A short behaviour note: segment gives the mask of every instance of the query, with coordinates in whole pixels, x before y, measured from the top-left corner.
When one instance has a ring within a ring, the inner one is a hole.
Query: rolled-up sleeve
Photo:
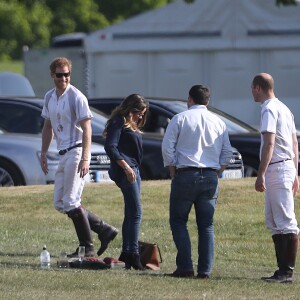
[[[168,126],[163,139],[162,146],[162,154],[163,158],[164,166],[175,166],[176,164],[176,145],[177,143],[179,130],[177,122],[177,116],[174,116],[171,120]]]
[[[232,147],[230,143],[229,137],[227,129],[226,129],[223,134],[223,142],[222,149],[220,155],[220,165],[229,165],[230,161],[230,160],[232,157],[233,156]]]

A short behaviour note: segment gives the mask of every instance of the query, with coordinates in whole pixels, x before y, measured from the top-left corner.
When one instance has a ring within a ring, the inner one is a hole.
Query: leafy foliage
[[[133,16],[145,11],[160,7],[174,1],[175,0],[145,0],[141,1],[123,0],[113,0],[115,1],[107,0],[94,0],[98,3],[100,11],[106,16],[110,23],[115,23]]]
[[[281,5],[285,6],[290,5],[297,5],[297,1],[295,0],[276,0],[276,5],[280,6]]]
[[[53,14],[53,17],[51,25],[51,37],[64,33],[77,32],[87,32],[96,30],[104,27],[109,25],[109,23],[104,15],[99,11],[97,3],[93,0],[84,0],[86,1],[78,0],[69,1],[53,0],[46,0],[46,5],[49,7]]]
[[[137,1],[127,0],[75,0],[71,1],[51,0],[0,0],[0,60],[19,59],[22,57],[22,49],[24,45],[31,47],[48,47],[52,37],[59,35],[74,32],[91,32],[105,27],[145,11],[163,6],[175,0],[141,0]],[[297,0],[275,0],[277,5],[297,5]],[[185,2],[191,3],[196,0],[184,0]]]

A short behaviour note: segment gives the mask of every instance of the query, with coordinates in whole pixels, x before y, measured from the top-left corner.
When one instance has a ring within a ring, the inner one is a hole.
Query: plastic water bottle
[[[41,268],[44,269],[49,269],[50,267],[50,253],[47,251],[46,246],[45,244],[43,247],[42,253],[41,251],[40,258]]]

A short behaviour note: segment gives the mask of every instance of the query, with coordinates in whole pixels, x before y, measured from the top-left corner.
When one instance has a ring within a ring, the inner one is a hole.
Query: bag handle
[[[157,247],[159,253],[160,259],[160,263],[162,263],[163,262],[161,253],[160,248],[157,243],[155,243]]]

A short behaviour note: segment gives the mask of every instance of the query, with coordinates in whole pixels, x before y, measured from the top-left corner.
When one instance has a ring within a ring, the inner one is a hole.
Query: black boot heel
[[[136,270],[139,270],[144,271],[145,269],[141,263],[140,259],[140,255],[136,253],[131,253],[133,254],[128,254],[128,264]]]
[[[121,254],[118,260],[123,261],[125,264],[125,269],[126,269],[130,270],[131,268],[131,266],[128,261],[128,257],[130,254],[123,252],[121,252]]]

